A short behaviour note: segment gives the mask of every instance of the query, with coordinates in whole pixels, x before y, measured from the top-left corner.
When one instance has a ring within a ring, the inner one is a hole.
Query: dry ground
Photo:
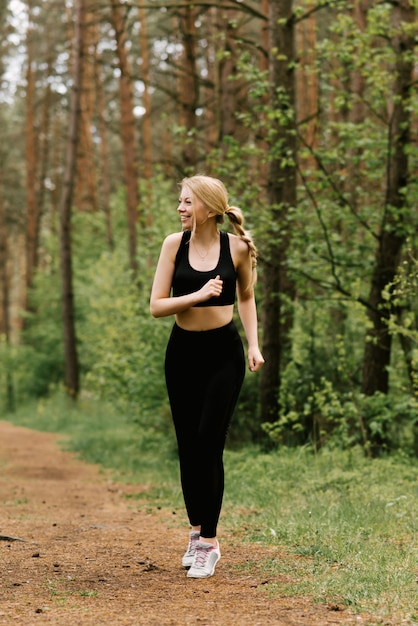
[[[60,448],[55,435],[41,433],[0,422],[0,586],[0,625],[113,626],[126,625],[169,626],[322,626],[371,623],[366,618],[351,615],[341,607],[316,604],[309,598],[268,597],[265,583],[272,580],[256,563],[267,556],[280,558],[280,553],[269,548],[248,544],[243,545],[227,537],[221,542],[222,556],[214,577],[203,580],[187,579],[180,562],[188,536],[173,520],[171,511],[151,511],[148,504],[124,498],[130,492],[140,493],[140,486],[116,484],[95,466],[88,465]],[[253,574],[238,567],[247,561],[254,563]]]

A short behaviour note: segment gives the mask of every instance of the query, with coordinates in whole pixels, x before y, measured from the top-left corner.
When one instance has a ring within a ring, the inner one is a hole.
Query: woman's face
[[[184,230],[193,230],[194,225],[198,226],[206,222],[208,218],[208,212],[203,203],[199,199],[195,197],[187,186],[184,186],[181,191],[179,201],[179,205],[177,210],[179,214],[183,231]]]

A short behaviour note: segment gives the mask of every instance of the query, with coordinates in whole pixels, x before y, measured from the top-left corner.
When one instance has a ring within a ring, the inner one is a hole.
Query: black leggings
[[[210,538],[215,536],[223,498],[224,483],[223,453],[227,432],[233,411],[237,401],[245,374],[245,360],[242,342],[235,325],[233,322],[223,327],[207,331],[188,331],[174,325],[167,347],[165,365],[166,381],[178,446],[182,491],[191,526],[201,526],[201,536]]]

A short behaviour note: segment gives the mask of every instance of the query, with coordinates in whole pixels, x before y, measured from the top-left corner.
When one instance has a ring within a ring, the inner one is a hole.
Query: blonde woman
[[[229,423],[240,392],[245,372],[245,359],[243,345],[233,320],[234,304],[237,296],[238,310],[247,341],[247,360],[250,371],[258,371],[265,361],[259,349],[256,307],[254,293],[256,249],[250,235],[243,227],[243,215],[238,207],[229,206],[226,188],[220,180],[208,176],[198,175],[182,180],[178,210],[183,231],[169,235],[164,241],[155,274],[150,301],[150,311],[154,317],[175,316],[175,323],[167,346],[165,366],[166,382],[178,447],[182,490],[191,528],[188,547],[182,559],[183,566],[189,568],[187,577],[200,578],[212,576],[220,556],[217,528],[222,503],[224,486],[223,452]],[[227,215],[236,234],[230,234],[218,228]]]

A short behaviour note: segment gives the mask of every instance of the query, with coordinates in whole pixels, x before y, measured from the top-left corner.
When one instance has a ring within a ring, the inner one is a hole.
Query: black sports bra
[[[174,273],[172,281],[172,290],[173,296],[180,296],[192,293],[199,290],[209,280],[219,275],[223,282],[223,289],[220,297],[213,297],[203,302],[194,305],[195,307],[222,306],[234,304],[236,293],[236,272],[231,255],[228,232],[220,231],[220,253],[217,265],[214,269],[207,271],[199,271],[192,268],[189,262],[189,244],[191,236],[191,231],[184,231],[176,257]]]

